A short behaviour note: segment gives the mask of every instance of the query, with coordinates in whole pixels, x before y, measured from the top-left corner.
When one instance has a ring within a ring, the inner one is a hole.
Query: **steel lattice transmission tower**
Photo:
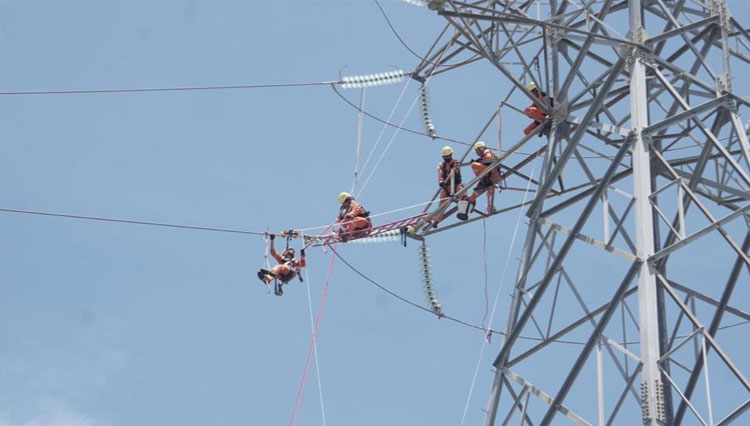
[[[507,424],[547,425],[551,424],[614,425],[750,424],[750,351],[748,347],[750,312],[750,144],[740,116],[750,104],[734,91],[750,73],[750,34],[733,18],[725,0],[619,0],[474,1],[432,0],[424,4],[447,21],[446,29],[411,76],[419,80],[480,60],[490,61],[512,88],[502,105],[512,107],[513,99],[544,108],[549,113],[550,133],[547,138],[526,137],[500,154],[497,166],[502,167],[512,153],[523,148],[545,158],[537,179],[517,173],[534,183],[535,197],[525,208],[528,224],[503,342],[494,363],[495,373],[484,425]],[[532,80],[555,100],[539,99],[525,88]],[[424,225],[419,232],[423,236],[461,225],[457,223],[433,230]]]

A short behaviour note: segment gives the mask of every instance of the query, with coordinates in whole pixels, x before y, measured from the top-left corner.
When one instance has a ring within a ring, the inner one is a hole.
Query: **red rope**
[[[334,254],[332,253],[326,280],[314,325],[314,329],[307,355],[303,372],[289,421],[289,426],[296,425],[299,419],[303,399],[306,387],[307,377],[308,379],[311,364],[312,356],[315,350],[319,328],[324,308],[334,261]]]

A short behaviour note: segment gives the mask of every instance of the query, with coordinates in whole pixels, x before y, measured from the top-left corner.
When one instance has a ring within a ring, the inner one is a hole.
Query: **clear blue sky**
[[[267,295],[254,273],[263,264],[264,240],[254,236],[0,213],[0,426],[185,425],[279,425],[288,421],[304,365],[311,332],[307,293],[297,280],[288,286],[283,297]],[[338,209],[336,194],[352,186],[358,114],[325,86],[312,87],[189,92],[0,97],[0,207],[258,231],[310,227],[330,223]],[[0,87],[1,91],[162,87],[330,81],[346,75],[391,71],[393,65],[409,71],[418,61],[395,39],[373,1],[0,1]],[[483,340],[483,333],[432,317],[380,292],[337,261],[334,265],[318,343],[325,415],[329,425],[459,424]],[[436,189],[435,168],[443,142],[400,132],[359,199],[374,214],[429,200]],[[435,281],[445,311],[475,324],[486,314],[481,222],[431,238]],[[497,72],[482,62],[432,80],[433,117],[439,134],[471,142],[509,87]],[[343,257],[408,299],[423,303],[415,243],[406,248],[391,244],[341,247]],[[487,222],[490,306],[499,285],[504,285],[493,327],[503,328],[523,230],[522,225],[503,284],[501,278],[519,212],[510,212]],[[424,53],[446,22],[429,10],[393,0],[381,2],[404,38],[417,51]],[[501,343],[496,337],[485,351],[466,424],[479,424],[492,378],[490,364]],[[309,281],[314,309],[320,298],[331,252],[309,250]],[[387,118],[404,84],[368,90],[366,109]],[[299,425],[322,425],[317,381],[313,364]],[[503,123],[504,144],[514,140],[528,120],[509,113]],[[365,119],[362,161],[378,138],[382,124]],[[392,121],[401,121],[418,92],[412,81]],[[744,23],[750,8],[735,0],[732,11]],[[394,133],[387,128],[366,175]],[[407,128],[422,129],[417,108],[405,121]],[[359,90],[342,91],[356,104]],[[501,202],[521,199],[522,193],[509,193]],[[593,274],[606,274],[607,264],[594,266]],[[418,212],[414,210],[388,216],[393,219]],[[486,139],[496,144],[496,129]]]

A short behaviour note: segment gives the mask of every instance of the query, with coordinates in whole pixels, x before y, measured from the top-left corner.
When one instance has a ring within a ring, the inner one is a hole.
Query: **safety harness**
[[[462,179],[461,175],[458,161],[453,159],[449,162],[444,162],[440,164],[441,175],[442,179],[441,187],[446,190],[451,194],[452,196],[458,186],[462,183]]]

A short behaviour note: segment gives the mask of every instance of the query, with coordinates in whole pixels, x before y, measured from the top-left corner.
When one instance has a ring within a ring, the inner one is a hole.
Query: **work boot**
[[[271,271],[267,269],[261,268],[260,271],[262,273],[270,276],[274,278],[277,276]]]
[[[256,273],[258,277],[263,283],[267,284],[266,278],[266,274],[262,271],[264,270],[262,269]]]

